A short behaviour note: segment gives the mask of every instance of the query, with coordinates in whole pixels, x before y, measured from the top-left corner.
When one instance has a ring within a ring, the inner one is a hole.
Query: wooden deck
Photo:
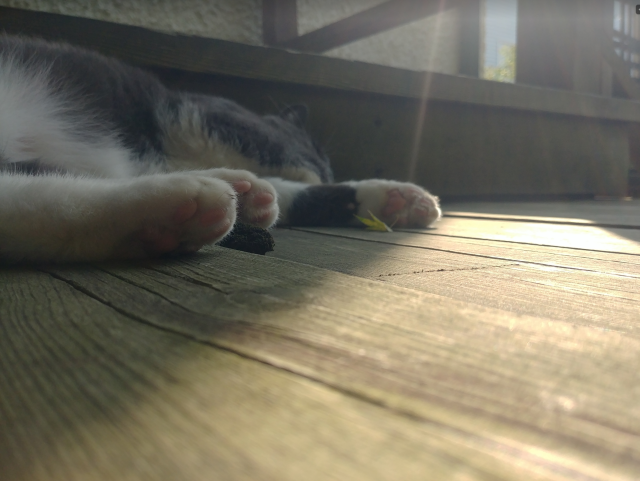
[[[640,201],[555,204],[472,204],[448,206],[450,214],[432,230],[377,233],[354,229],[276,229],[276,251],[265,257],[214,247],[189,258],[135,264],[0,269],[0,478],[4,480],[343,480],[640,480]]]

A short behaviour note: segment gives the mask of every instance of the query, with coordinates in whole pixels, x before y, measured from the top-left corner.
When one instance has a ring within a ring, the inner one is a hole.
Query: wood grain
[[[49,275],[24,270],[1,271],[0,276],[4,294],[0,306],[0,460],[2,481],[71,480],[300,480],[350,479],[357,480],[426,479],[454,479],[459,476],[481,480],[526,477],[529,468],[507,463],[471,445],[462,433],[449,433],[441,425],[422,422],[302,377],[132,320]]]
[[[457,253],[399,245],[382,245],[351,238],[322,235],[292,230],[279,229],[274,232],[277,248],[270,256],[302,263],[361,277],[441,295],[455,299],[526,315],[536,316],[615,330],[620,326],[635,325],[640,311],[640,269],[637,276],[624,275],[565,268],[520,260],[502,260]],[[635,329],[627,332],[623,326],[623,331],[635,336],[640,335]]]
[[[640,230],[632,229],[608,228],[602,228],[595,226],[573,226],[550,224],[541,225],[536,223],[502,221],[503,220],[444,218],[433,231],[434,235],[503,241],[531,245],[542,245],[556,247],[562,247],[580,250],[600,251],[638,255],[640,254]]]
[[[618,228],[623,227],[640,229],[640,199],[628,200],[583,201],[563,202],[468,202],[449,203],[443,207],[445,215],[453,217],[465,217],[504,220],[511,220],[547,223],[557,223],[569,225],[589,225]]]
[[[477,454],[488,453],[504,469],[524,468],[528,476],[552,479],[632,479],[640,468],[640,427],[638,414],[640,341],[619,332],[512,314],[297,264],[214,248],[187,261],[132,267],[105,267],[101,270],[49,269],[50,273],[132,318],[250,357],[308,378],[428,424],[440,426],[442,437],[462,442]],[[637,328],[640,318],[624,327],[629,331]]]
[[[352,228],[296,228],[296,230],[334,236],[357,239],[378,244],[394,246],[398,245],[415,247],[432,251],[452,252],[504,261],[522,261],[544,265],[636,277],[640,276],[640,259],[637,255],[580,249],[571,249],[531,244],[522,244],[515,242],[504,242],[484,239],[437,235],[435,230],[404,232],[396,231],[391,235]]]

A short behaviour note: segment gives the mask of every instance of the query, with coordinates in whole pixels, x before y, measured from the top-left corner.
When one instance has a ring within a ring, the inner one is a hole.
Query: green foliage
[[[500,61],[498,67],[485,66],[484,71],[484,78],[490,80],[515,83],[516,65],[516,45],[504,45],[500,47],[499,54]]]

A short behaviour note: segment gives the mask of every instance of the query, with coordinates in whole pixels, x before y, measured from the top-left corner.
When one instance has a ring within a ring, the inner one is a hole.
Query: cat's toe
[[[277,204],[277,197],[275,191],[271,185],[267,181],[256,179],[260,182],[253,182],[251,191],[239,197],[239,217],[243,222],[265,228],[271,227],[276,222],[279,212]]]
[[[406,227],[425,228],[441,218],[439,199],[415,184],[373,179],[354,183],[354,186],[357,190],[357,199],[359,203],[359,215],[369,217],[369,211],[389,225],[393,225],[397,227]]]
[[[387,196],[386,203],[381,211],[384,216],[393,216],[399,214],[406,205],[407,201],[402,195],[399,189],[392,189],[387,192]]]
[[[242,170],[222,169],[213,169],[209,171],[203,171],[209,175],[226,181],[231,184],[236,192],[238,201],[238,220],[248,224],[254,225],[259,227],[268,228],[275,224],[279,215],[279,210],[277,202],[277,193],[274,187],[268,181],[259,178],[250,172]]]

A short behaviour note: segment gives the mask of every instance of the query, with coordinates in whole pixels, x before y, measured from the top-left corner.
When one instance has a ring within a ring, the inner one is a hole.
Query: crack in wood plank
[[[417,234],[431,236],[438,240],[442,237],[448,237],[455,241],[461,239],[465,241],[478,241],[478,243],[470,243],[462,246],[458,241],[459,248],[455,249],[425,245],[418,241],[409,244],[406,237],[399,237],[404,240],[392,240],[386,241],[379,238],[367,238],[368,232],[348,229],[290,228],[294,231],[371,243],[420,249],[494,260],[526,262],[530,264],[551,267],[560,267],[572,270],[596,272],[600,273],[605,272],[609,274],[627,277],[640,278],[640,267],[638,267],[638,273],[605,271],[579,266],[568,261],[575,259],[585,259],[585,262],[594,260],[626,264],[634,267],[638,266],[638,262],[619,260],[620,257],[629,256],[638,257],[632,254],[615,252],[581,250],[598,256],[609,255],[617,258],[611,261],[597,257],[588,257],[565,252],[571,249],[542,245],[529,250],[518,249],[509,256],[469,251],[473,248],[480,250],[514,250],[511,245],[503,249],[498,246],[506,241],[451,236],[434,235],[419,231],[404,231],[396,230],[396,232],[404,235]],[[558,258],[558,262],[547,260],[541,261],[531,260],[535,256],[539,257],[546,253],[547,249],[551,252],[550,256]],[[524,245],[519,243],[512,243],[515,246]],[[564,259],[568,262],[559,262]],[[581,248],[575,251],[580,252]]]
[[[403,275],[407,275],[427,273],[442,272],[449,272],[472,271],[483,270],[495,268],[501,268],[521,265],[518,263],[512,263],[508,264],[504,264],[475,267],[452,269],[447,269],[443,268],[439,269],[423,269],[410,272],[393,273],[385,274],[380,274],[375,277],[391,277]]]

